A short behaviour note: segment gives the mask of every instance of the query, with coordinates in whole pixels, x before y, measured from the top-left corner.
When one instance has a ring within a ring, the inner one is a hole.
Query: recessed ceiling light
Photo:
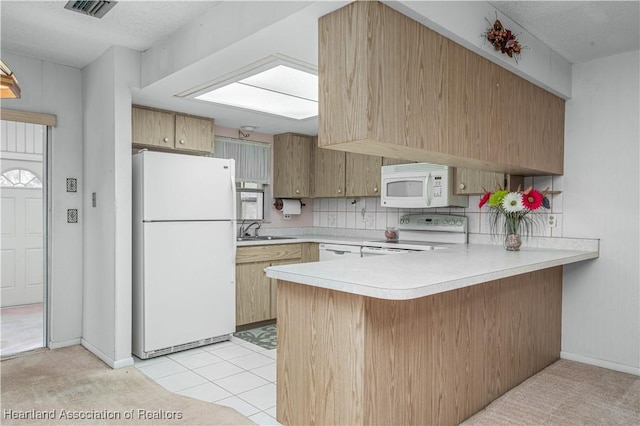
[[[195,97],[195,99],[216,103],[292,118],[300,120],[316,116],[318,112],[318,83],[316,75],[284,65],[277,66],[210,91]]]

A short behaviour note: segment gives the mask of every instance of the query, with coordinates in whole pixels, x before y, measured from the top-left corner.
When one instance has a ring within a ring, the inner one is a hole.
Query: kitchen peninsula
[[[454,246],[448,249],[343,261],[267,267],[267,275],[278,280],[277,419],[284,424],[458,424],[510,389],[558,359],[560,350],[563,265],[598,257],[597,240],[595,245],[577,250],[526,248],[519,252],[507,252],[501,246],[473,244]]]

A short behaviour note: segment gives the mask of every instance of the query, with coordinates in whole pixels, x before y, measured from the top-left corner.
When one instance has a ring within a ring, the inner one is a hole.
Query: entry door
[[[0,266],[0,306],[4,308],[12,306],[42,303],[44,298],[44,249],[43,172],[44,146],[46,138],[46,126],[6,121],[2,120],[0,124]]]
[[[2,307],[39,303],[43,302],[44,253],[43,246],[43,220],[42,189],[16,188],[3,188],[1,200],[1,303]]]

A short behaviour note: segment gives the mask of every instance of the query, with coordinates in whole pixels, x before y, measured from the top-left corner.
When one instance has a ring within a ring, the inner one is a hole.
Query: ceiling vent
[[[102,18],[118,1],[68,1],[65,6],[65,8],[80,13],[98,18]]]

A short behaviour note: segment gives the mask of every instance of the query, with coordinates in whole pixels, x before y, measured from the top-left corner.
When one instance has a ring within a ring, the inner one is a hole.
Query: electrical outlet
[[[548,216],[548,226],[552,228],[555,228],[557,225],[557,219],[555,215],[552,214]]]

